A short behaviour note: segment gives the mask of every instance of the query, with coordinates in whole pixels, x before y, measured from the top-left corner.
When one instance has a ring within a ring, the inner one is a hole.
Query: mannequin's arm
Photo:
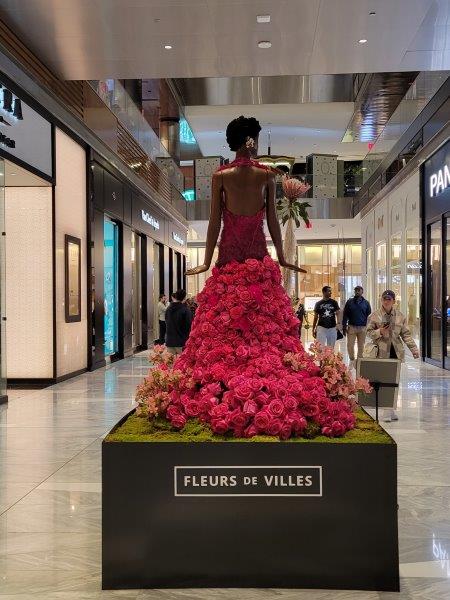
[[[276,214],[275,201],[276,185],[275,178],[272,174],[269,176],[268,187],[267,204],[266,209],[268,229],[276,250],[277,256],[280,266],[294,270],[303,273],[307,272],[303,269],[291,264],[286,261],[283,253],[281,228]]]
[[[221,183],[220,174],[214,173],[212,180],[212,193],[210,217],[208,227],[206,240],[205,257],[204,264],[188,270],[186,273],[187,276],[193,275],[207,271],[210,267],[214,251],[220,231],[221,223],[221,215],[222,211],[221,200]]]

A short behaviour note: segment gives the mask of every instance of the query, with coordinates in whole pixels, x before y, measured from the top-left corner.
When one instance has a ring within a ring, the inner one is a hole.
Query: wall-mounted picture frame
[[[81,321],[81,239],[65,234],[65,320],[67,323],[72,322],[77,322]]]

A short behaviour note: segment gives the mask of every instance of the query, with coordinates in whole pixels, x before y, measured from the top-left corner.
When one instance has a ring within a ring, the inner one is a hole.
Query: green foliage
[[[278,216],[284,226],[290,218],[295,221],[296,227],[300,227],[300,222],[302,219],[305,223],[309,222],[307,210],[312,205],[307,202],[299,200],[301,199],[291,200],[287,198],[283,198],[277,201],[277,208]]]
[[[151,421],[133,414],[119,427],[105,438],[107,442],[183,442],[187,443],[198,442],[209,442],[272,443],[313,443],[317,442],[337,444],[348,443],[374,443],[389,444],[394,443],[389,435],[360,407],[356,412],[357,420],[356,428],[348,432],[343,437],[331,438],[319,435],[319,426],[309,423],[305,433],[306,437],[292,438],[284,442],[275,437],[262,435],[251,438],[235,438],[231,436],[224,436],[214,435],[207,425],[193,419],[189,420],[182,431],[174,430],[169,422],[162,418],[158,418]]]

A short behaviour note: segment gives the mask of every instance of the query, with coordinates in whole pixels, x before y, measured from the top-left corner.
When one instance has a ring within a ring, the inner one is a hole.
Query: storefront
[[[87,369],[86,234],[86,150],[82,143],[60,128],[43,109],[7,80],[1,80],[0,113],[6,127],[0,141],[1,169],[1,231],[6,233],[1,238],[0,282],[1,288],[1,397],[5,396],[5,384],[19,386],[30,385],[41,386],[65,379]]]
[[[169,297],[174,290],[183,287],[185,264],[186,230],[179,224],[165,215],[152,201],[133,187],[110,165],[94,153],[91,157],[90,180],[91,193],[90,228],[91,247],[90,266],[90,296],[92,309],[90,321],[90,368],[95,369],[109,361],[129,356],[134,352],[148,348],[158,334],[157,323],[157,304],[159,295],[164,293]]]
[[[423,314],[427,316],[423,321],[424,353],[425,361],[450,370],[450,142],[447,142],[424,163],[423,168],[422,192],[423,210],[423,250],[426,276],[424,283],[424,307]]]
[[[422,281],[421,276],[420,196],[419,172],[417,169],[410,177],[401,183],[388,194],[370,211],[365,214],[361,221],[362,261],[363,283],[365,294],[374,309],[379,307],[381,294],[386,289],[392,289],[396,295],[396,305],[406,315],[409,329],[418,344],[420,340],[420,314]]]

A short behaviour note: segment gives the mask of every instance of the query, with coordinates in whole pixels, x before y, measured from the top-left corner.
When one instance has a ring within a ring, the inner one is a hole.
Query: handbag
[[[363,358],[378,358],[379,350],[379,346],[373,342],[371,341],[365,345],[363,352]]]
[[[342,340],[344,336],[341,330],[337,329],[337,341]]]

